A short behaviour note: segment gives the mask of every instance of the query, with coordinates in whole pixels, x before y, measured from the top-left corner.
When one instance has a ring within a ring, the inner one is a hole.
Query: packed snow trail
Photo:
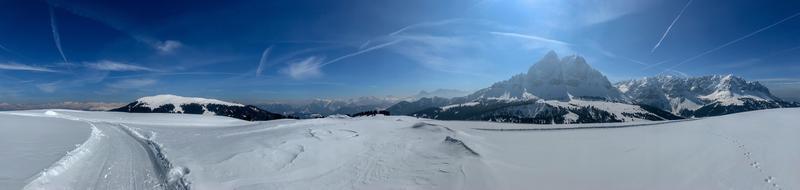
[[[122,125],[102,122],[98,123],[88,122],[92,127],[93,133],[88,140],[70,154],[42,173],[23,189],[189,189],[183,184],[169,183],[169,168],[165,168],[162,163],[163,155],[157,149],[152,147],[140,134]]]

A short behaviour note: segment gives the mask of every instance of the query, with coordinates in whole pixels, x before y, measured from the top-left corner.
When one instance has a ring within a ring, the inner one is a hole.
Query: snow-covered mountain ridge
[[[507,80],[501,81],[467,96],[447,99],[442,98],[422,99],[415,101],[405,101],[388,108],[391,113],[449,120],[483,120],[531,123],[585,123],[677,119],[684,117],[701,117],[721,115],[753,110],[786,107],[795,107],[800,105],[783,101],[771,94],[768,89],[757,82],[750,82],[732,75],[717,75],[687,78],[668,76],[649,77],[639,80],[622,81],[613,85],[604,75],[590,66],[582,56],[573,55],[560,58],[552,50],[536,63],[525,73],[516,75]]]
[[[527,73],[516,75],[507,80],[501,81],[467,96],[448,99],[422,99],[412,102],[401,102],[387,109],[392,113],[447,120],[475,120],[523,123],[553,124],[560,123],[588,123],[621,122],[647,120],[669,120],[681,118],[669,113],[643,105],[636,105],[628,104],[627,98],[601,73],[589,65],[583,57],[576,55],[559,58],[557,54],[551,51],[536,63],[530,67]]]
[[[747,81],[742,78],[728,74],[729,75],[715,75],[696,77],[686,77],[664,76],[648,77],[641,79],[618,82],[616,86],[632,103],[649,105],[677,114],[685,116],[710,116],[752,110],[796,106],[796,103],[786,102],[772,95],[768,88],[755,81]],[[716,113],[705,113],[710,111]]]
[[[219,100],[194,97],[184,97],[167,94],[159,95],[143,97],[125,106],[110,110],[111,111],[142,113],[173,113],[192,114],[215,115],[226,116],[250,121],[261,120],[269,120],[287,118],[286,116],[269,112],[254,106],[228,102]]]

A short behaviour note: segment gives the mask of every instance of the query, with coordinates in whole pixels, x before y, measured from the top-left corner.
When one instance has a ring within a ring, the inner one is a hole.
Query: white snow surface
[[[174,112],[183,112],[181,105],[189,104],[193,103],[203,105],[214,104],[232,106],[237,106],[244,107],[244,105],[242,104],[227,102],[219,100],[195,97],[185,97],[168,94],[164,94],[162,95],[148,96],[140,98],[136,100],[140,104],[151,109],[155,109],[164,105],[171,104],[175,106]]]
[[[646,121],[648,120],[632,117],[626,116],[622,113],[629,113],[633,114],[636,113],[647,114],[651,113],[636,105],[615,102],[603,101],[597,101],[576,99],[572,99],[568,101],[560,101],[554,100],[540,101],[548,104],[552,106],[567,108],[593,107],[602,110],[606,111],[614,115],[619,119],[623,119],[627,122],[632,121]],[[565,118],[571,120],[566,123],[575,122],[578,118],[576,114],[570,112]]]
[[[24,149],[3,148],[14,151],[6,154],[26,154],[30,151],[53,151],[62,157],[56,158],[51,165],[20,163],[28,171],[44,170],[37,174],[10,172],[9,164],[0,169],[3,178],[0,187],[34,189],[180,189],[187,186],[194,189],[485,189],[800,189],[800,170],[797,162],[800,158],[800,129],[794,123],[800,122],[800,109],[772,109],[682,121],[591,124],[539,125],[465,121],[439,121],[402,116],[338,117],[303,120],[282,120],[258,122],[233,122],[225,117],[175,114],[140,114],[51,110],[55,115],[45,110],[0,112],[0,135],[21,127],[60,126],[58,130],[73,129],[82,133],[79,147],[71,146],[75,139],[63,143],[74,148],[65,154],[63,148],[44,150],[53,143],[22,139],[28,148]],[[13,157],[2,156],[0,163],[17,162]],[[2,146],[16,146],[3,141]]]
[[[454,104],[441,107],[442,110],[445,111],[451,108],[460,107],[466,107],[479,105],[481,103],[476,101],[477,102],[470,102],[458,104]]]

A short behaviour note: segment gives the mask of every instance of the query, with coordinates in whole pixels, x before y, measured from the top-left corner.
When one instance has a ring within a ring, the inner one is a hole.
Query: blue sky
[[[651,76],[662,73],[693,76],[730,73],[750,79],[777,83],[776,88],[787,88],[789,93],[800,91],[800,1],[707,0],[682,1],[608,0],[565,1],[559,0],[504,0],[310,1],[303,0],[281,1],[56,1],[7,0],[0,2],[0,102],[112,101],[127,102],[140,96],[167,93],[189,96],[202,96],[253,103],[275,100],[316,98],[342,98],[358,96],[407,95],[437,88],[475,90],[523,72],[551,48],[561,55],[580,54],[613,81]]]

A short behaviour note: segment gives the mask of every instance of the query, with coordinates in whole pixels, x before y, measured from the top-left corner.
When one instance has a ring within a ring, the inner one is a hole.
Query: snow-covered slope
[[[750,82],[738,77],[730,75],[714,75],[708,76],[686,78],[670,76],[660,76],[620,82],[616,84],[617,88],[627,96],[635,103],[645,104],[685,116],[711,116],[752,110],[792,106],[792,104],[783,101],[772,95],[768,89],[757,82]]]
[[[257,120],[269,120],[286,118],[286,116],[269,112],[253,106],[234,103],[211,99],[192,97],[184,97],[173,95],[158,95],[154,96],[143,97],[125,106],[111,110],[109,111],[142,113],[180,113],[191,114],[218,115],[231,117],[250,121]]]
[[[598,123],[644,121],[654,121],[683,119],[667,112],[646,106],[634,105],[617,102],[592,100],[574,99],[568,101],[548,100],[484,99],[480,99],[470,102],[454,104],[426,109],[410,114],[417,117],[447,120],[470,120],[521,123],[548,124],[583,123]]]
[[[159,95],[143,97],[136,100],[137,104],[138,105],[152,109],[156,109],[168,105],[173,105],[173,109],[168,111],[175,113],[183,113],[184,111],[181,106],[185,105],[196,104],[202,105],[204,108],[210,104],[214,104],[228,106],[232,106],[245,107],[241,104],[227,102],[214,99],[210,99],[194,97],[184,97],[173,95],[167,94]],[[213,114],[213,112],[209,112],[206,108],[202,114]]]
[[[87,139],[68,154],[48,167],[40,164],[25,165],[27,171],[45,170],[39,174],[12,173],[17,185],[0,181],[3,188],[50,189],[226,189],[551,189],[800,189],[800,171],[795,166],[800,157],[800,139],[795,137],[800,131],[795,125],[800,109],[772,109],[699,119],[667,122],[639,122],[607,124],[529,125],[481,122],[428,120],[404,116],[344,117],[303,120],[280,120],[260,122],[244,122],[216,116],[194,115],[53,111],[0,112],[0,135],[18,125],[56,125],[65,121],[75,121],[86,125],[62,126],[86,133]],[[218,124],[216,128],[184,126],[178,123],[197,124],[196,117],[242,123]],[[27,141],[29,149],[3,149],[17,151],[8,154],[26,155],[40,146],[52,146]],[[138,118],[143,115],[162,118],[149,124],[146,119],[125,119],[128,114]],[[13,157],[0,157],[0,163],[12,162]],[[64,155],[63,149],[52,149],[58,155]],[[3,115],[27,115],[14,119]],[[159,121],[176,124],[171,126]]]

